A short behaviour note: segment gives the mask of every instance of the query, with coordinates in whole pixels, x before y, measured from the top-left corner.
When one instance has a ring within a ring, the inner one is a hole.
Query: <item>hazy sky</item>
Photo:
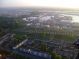
[[[28,6],[33,7],[31,6],[36,7],[54,7],[67,8],[79,8],[79,0],[0,0],[0,7],[30,7]]]

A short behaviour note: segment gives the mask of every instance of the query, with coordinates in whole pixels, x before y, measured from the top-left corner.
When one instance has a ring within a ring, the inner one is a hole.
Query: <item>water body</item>
[[[71,16],[72,17],[72,21],[70,22],[75,23],[79,23],[79,16],[75,15],[63,14],[61,15],[67,16]]]
[[[79,16],[73,15],[71,15],[72,19],[73,19],[72,22],[74,22],[79,23]]]

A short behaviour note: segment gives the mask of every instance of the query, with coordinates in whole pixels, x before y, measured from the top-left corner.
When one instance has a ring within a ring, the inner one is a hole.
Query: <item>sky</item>
[[[54,8],[52,7],[65,8],[79,8],[79,0],[0,0],[0,7],[47,7]]]

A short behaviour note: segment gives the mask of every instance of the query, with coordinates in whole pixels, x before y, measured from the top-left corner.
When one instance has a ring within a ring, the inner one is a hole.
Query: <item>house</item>
[[[74,43],[75,47],[79,49],[79,39],[77,39]]]

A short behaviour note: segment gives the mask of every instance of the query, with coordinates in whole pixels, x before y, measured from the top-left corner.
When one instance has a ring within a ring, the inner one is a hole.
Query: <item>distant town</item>
[[[78,23],[79,17],[79,12],[74,10],[68,10],[70,11],[63,9],[48,9],[44,8],[46,9],[40,8],[41,9],[31,8],[0,8],[0,59],[77,59],[79,58],[78,54],[79,56],[79,39],[78,41],[79,37],[79,21]]]

